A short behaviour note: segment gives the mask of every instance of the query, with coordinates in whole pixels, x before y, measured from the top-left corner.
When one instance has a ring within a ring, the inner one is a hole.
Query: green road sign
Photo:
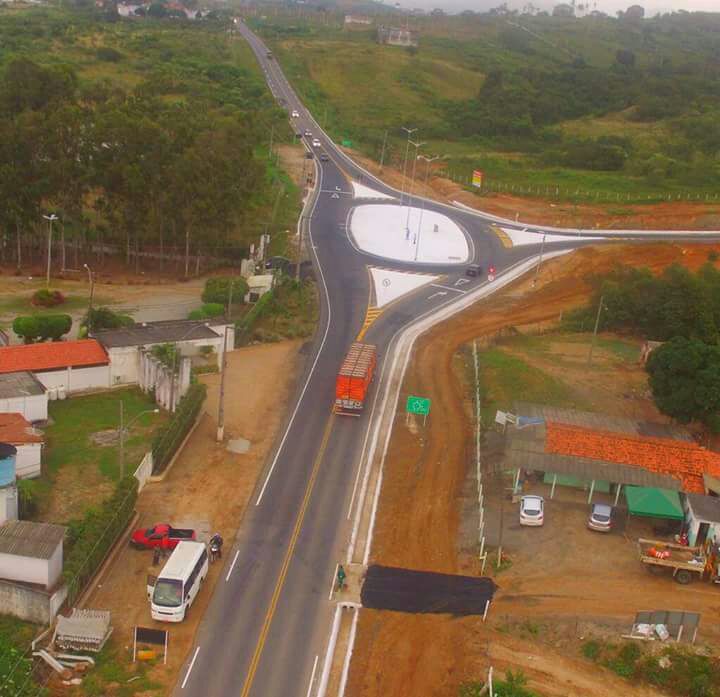
[[[409,396],[407,400],[406,409],[408,413],[423,415],[427,416],[430,413],[431,399],[414,396]]]
[[[351,140],[345,139],[341,141],[341,143],[343,147],[348,147],[348,148],[352,147],[353,144]]]

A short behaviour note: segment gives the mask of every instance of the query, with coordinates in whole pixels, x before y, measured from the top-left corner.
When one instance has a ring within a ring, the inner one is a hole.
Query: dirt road
[[[462,550],[460,518],[468,469],[467,447],[469,427],[464,409],[465,393],[458,375],[457,349],[468,341],[507,328],[556,322],[561,312],[583,303],[589,292],[588,275],[611,269],[616,264],[647,265],[657,271],[676,261],[695,269],[707,260],[708,246],[657,245],[586,248],[552,261],[542,271],[537,290],[531,291],[531,279],[523,280],[430,331],[418,341],[402,391],[431,397],[434,410],[422,439],[400,425],[394,430],[386,462],[371,562],[444,572],[479,573],[477,559]],[[444,616],[418,616],[362,610],[347,694],[351,697],[400,697],[406,695],[455,696],[463,680],[480,678],[489,661],[499,668],[521,666],[535,688],[548,695],[604,697],[611,694],[640,695],[658,694],[598,673],[598,668],[576,657],[577,642],[563,655],[530,637],[521,644],[509,633],[496,632],[505,616],[523,621],[527,617],[558,620],[572,614],[622,617],[626,623],[630,612],[657,603],[658,608],[673,604],[673,583],[657,578],[648,594],[644,576],[628,581],[618,569],[607,584],[601,574],[589,573],[584,557],[568,552],[569,572],[554,574],[554,564],[539,564],[541,555],[532,557],[499,576],[498,613],[485,628],[477,618],[455,619]],[[684,606],[714,613],[720,604],[720,596],[711,588],[698,586]]]
[[[299,340],[238,349],[229,354],[226,388],[225,438],[249,440],[249,450],[243,454],[235,454],[215,442],[219,375],[202,376],[209,388],[204,417],[164,481],[148,484],[138,499],[139,526],[143,526],[162,521],[191,526],[204,531],[220,532],[229,546],[237,531],[249,498],[268,455],[283,415],[276,405],[289,401],[299,367]],[[175,681],[221,572],[221,564],[212,564],[209,577],[184,623],[168,626],[151,620],[145,592],[146,574],[160,571],[151,564],[151,553],[125,548],[119,555],[86,603],[86,607],[111,610],[114,629],[112,649],[119,650],[118,660],[129,663],[133,625],[162,627],[170,630],[169,660],[167,666],[158,663],[149,673],[152,680],[162,686],[162,691],[152,691],[153,695],[166,694]]]

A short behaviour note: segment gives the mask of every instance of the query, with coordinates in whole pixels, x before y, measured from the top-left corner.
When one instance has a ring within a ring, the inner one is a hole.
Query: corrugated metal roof
[[[216,339],[220,337],[219,333],[211,328],[208,321],[184,320],[168,320],[154,322],[138,323],[124,328],[101,330],[91,334],[106,348],[114,348],[198,340],[203,339]],[[217,321],[211,324],[218,326]]]
[[[18,556],[31,557],[43,559],[49,559],[64,538],[66,527],[52,524],[27,521],[9,521],[0,527],[0,553]]]
[[[702,521],[715,523],[720,522],[720,498],[711,496],[707,496],[693,493],[685,494],[688,503],[695,517]]]
[[[45,393],[46,389],[32,373],[27,371],[19,371],[14,373],[0,374],[0,399],[5,399],[41,395]]]
[[[522,416],[543,418],[547,421],[593,429],[658,438],[670,438],[677,440],[693,442],[691,434],[685,428],[676,425],[638,420],[598,413],[581,411],[519,401],[515,403],[515,413]]]

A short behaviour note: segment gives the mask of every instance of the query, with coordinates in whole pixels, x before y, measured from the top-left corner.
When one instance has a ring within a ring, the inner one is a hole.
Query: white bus
[[[181,622],[199,590],[201,583],[207,576],[209,565],[207,549],[204,543],[192,541],[182,541],[176,547],[157,578],[151,597],[151,615],[154,620],[169,622]]]

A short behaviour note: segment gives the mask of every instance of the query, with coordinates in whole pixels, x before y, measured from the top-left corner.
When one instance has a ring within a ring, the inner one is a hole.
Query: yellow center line
[[[334,421],[332,415],[328,420],[320,446],[298,515],[278,579],[250,665],[241,695],[241,697],[248,697],[260,660],[271,624],[297,543],[305,515],[324,454],[328,444]]]

